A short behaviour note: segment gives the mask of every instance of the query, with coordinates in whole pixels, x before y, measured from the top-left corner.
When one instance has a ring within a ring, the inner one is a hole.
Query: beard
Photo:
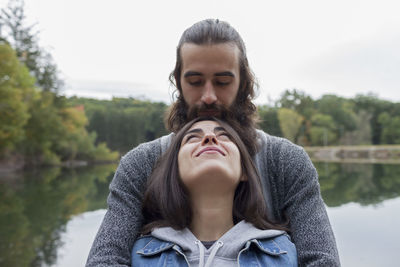
[[[214,104],[209,104],[201,103],[188,108],[187,117],[187,121],[190,121],[198,117],[215,117],[225,121],[229,121],[235,117],[234,112],[231,111],[231,109],[219,104],[213,103]]]

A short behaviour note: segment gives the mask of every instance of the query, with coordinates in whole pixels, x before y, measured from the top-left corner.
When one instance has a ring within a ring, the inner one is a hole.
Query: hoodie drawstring
[[[204,247],[201,241],[196,240],[195,242],[198,246],[200,251],[199,266],[200,267],[207,267],[211,266],[211,264],[218,250],[223,246],[223,242],[221,241],[217,241],[217,243],[212,250],[209,256],[205,265],[204,264],[204,256],[205,252],[204,251]]]
[[[201,241],[197,240],[196,239],[195,244],[199,245],[198,246],[200,251],[199,262],[199,267],[204,267],[204,247],[201,243]]]

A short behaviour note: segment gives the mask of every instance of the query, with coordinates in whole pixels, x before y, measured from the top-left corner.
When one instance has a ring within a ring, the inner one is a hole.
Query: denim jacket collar
[[[260,251],[270,255],[276,256],[287,253],[287,251],[281,249],[277,243],[273,240],[264,240],[252,239],[247,242],[244,248],[245,250],[249,248],[252,243],[256,245],[256,246]]]
[[[163,252],[172,248],[173,249],[182,252],[182,249],[177,245],[173,243],[165,241],[160,240],[156,238],[152,237],[148,243],[144,247],[137,251],[137,253],[146,256],[152,256]],[[260,251],[270,255],[276,256],[287,253],[287,251],[281,249],[275,241],[271,240],[262,240],[252,239],[247,242],[243,250],[247,250],[253,242]]]
[[[155,238],[151,238],[150,240],[144,247],[137,251],[137,253],[142,255],[145,256],[152,256],[167,250],[168,250],[176,245],[175,244],[170,242],[160,240]]]

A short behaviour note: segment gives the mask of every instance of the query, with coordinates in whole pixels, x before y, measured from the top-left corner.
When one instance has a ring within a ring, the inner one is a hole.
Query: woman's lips
[[[225,153],[223,151],[216,147],[207,147],[205,148],[204,148],[199,152],[196,154],[196,157],[200,156],[203,153],[209,151],[214,151],[218,152],[222,155],[225,156]]]

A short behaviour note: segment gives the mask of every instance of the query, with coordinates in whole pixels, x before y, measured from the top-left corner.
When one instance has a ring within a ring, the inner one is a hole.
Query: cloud
[[[328,93],[334,93],[345,96],[353,96],[358,93],[366,93],[371,92],[376,93],[380,97],[394,101],[400,101],[400,32],[393,34],[378,35],[373,40],[364,40],[338,45],[314,58],[303,66],[298,66],[293,72],[302,85],[313,91],[322,89]]]

